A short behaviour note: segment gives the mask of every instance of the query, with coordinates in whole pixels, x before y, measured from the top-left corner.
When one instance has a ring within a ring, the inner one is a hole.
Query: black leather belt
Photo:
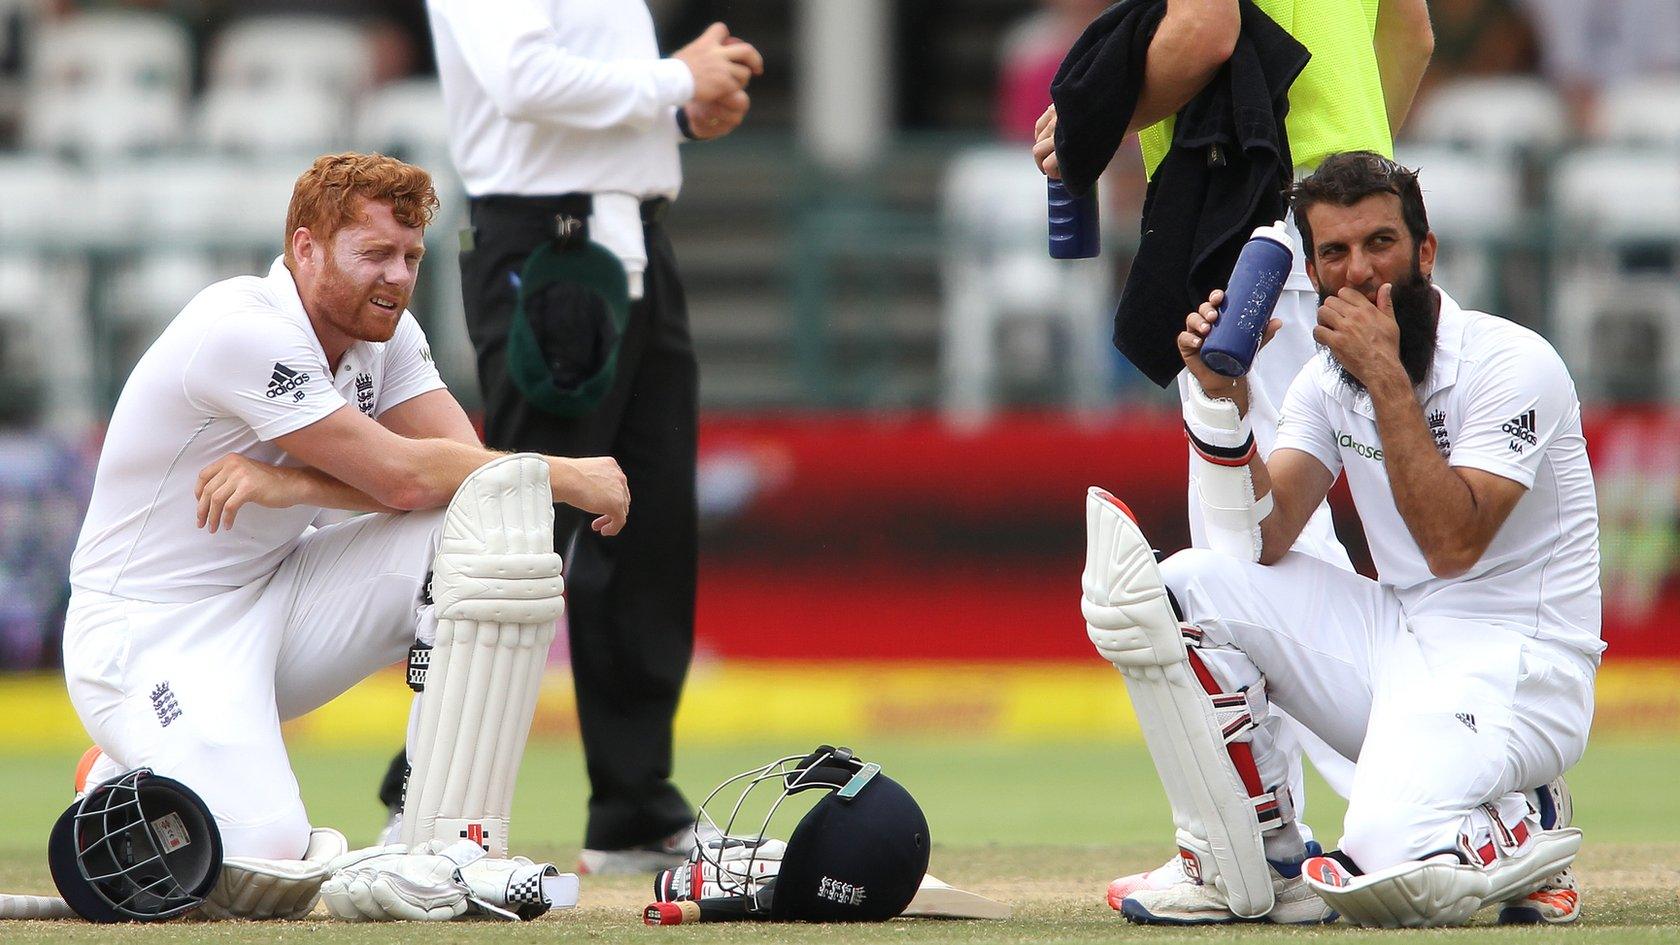
[[[469,206],[472,211],[485,210],[495,214],[540,215],[545,216],[564,215],[586,220],[593,212],[593,195],[586,193],[569,193],[557,195],[489,195],[469,199]],[[643,223],[649,225],[662,222],[672,203],[668,197],[654,197],[640,201],[640,212]]]

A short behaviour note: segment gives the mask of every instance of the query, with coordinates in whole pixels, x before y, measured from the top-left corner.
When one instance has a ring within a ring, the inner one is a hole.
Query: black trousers
[[[693,820],[690,806],[672,783],[673,717],[692,654],[697,557],[696,475],[698,370],[673,250],[658,220],[644,213],[648,261],[642,299],[631,304],[614,386],[595,412],[571,420],[550,415],[527,403],[505,372],[506,338],[516,295],[513,279],[534,247],[554,236],[554,202],[546,198],[488,197],[471,202],[474,243],[460,258],[467,326],[476,354],[485,410],[486,440],[491,448],[571,456],[612,455],[625,472],[632,501],[626,525],[616,537],[601,537],[588,526],[594,516],[557,504],[555,544],[565,560],[571,656],[581,734],[591,787],[584,847],[617,850],[664,838]]]

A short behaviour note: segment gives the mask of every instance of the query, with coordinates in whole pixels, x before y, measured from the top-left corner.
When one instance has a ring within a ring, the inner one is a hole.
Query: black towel
[[[1249,0],[1240,0],[1241,31],[1232,56],[1209,84],[1178,113],[1172,145],[1150,182],[1143,213],[1141,242],[1115,314],[1114,344],[1142,373],[1165,388],[1183,367],[1175,343],[1186,316],[1213,288],[1223,287],[1251,230],[1284,217],[1292,166],[1284,125],[1289,87],[1311,57],[1306,48]],[[1057,154],[1071,191],[1087,191],[1118,148],[1141,91],[1146,47],[1164,12],[1165,0],[1122,0],[1090,25],[1064,60],[1051,89],[1058,111]]]
[[[1099,15],[1082,33],[1065,57],[1052,80],[1051,95],[1057,109],[1056,151],[1063,181],[1074,196],[1086,195],[1110,162],[1122,142],[1144,86],[1147,48],[1165,13],[1167,0],[1121,0]]]

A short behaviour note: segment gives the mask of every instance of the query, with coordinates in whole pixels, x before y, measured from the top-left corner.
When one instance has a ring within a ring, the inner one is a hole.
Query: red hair
[[[307,227],[316,239],[330,242],[339,229],[360,219],[359,198],[391,204],[394,219],[406,226],[423,228],[430,223],[439,204],[430,174],[418,167],[384,155],[349,153],[320,156],[296,181],[286,220],[285,260],[289,268],[295,264],[290,237],[301,227]]]

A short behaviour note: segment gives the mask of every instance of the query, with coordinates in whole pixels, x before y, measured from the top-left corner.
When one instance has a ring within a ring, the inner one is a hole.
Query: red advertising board
[[[703,517],[699,631],[701,649],[723,656],[794,659],[1064,660],[1089,654],[1078,606],[1083,547],[1083,494],[1088,485],[1102,485],[1127,501],[1158,546],[1169,552],[1185,546],[1185,449],[1176,414],[1150,410],[1090,420],[1059,414],[1011,415],[971,430],[949,427],[932,415],[854,416],[823,414],[709,418],[702,428],[701,486]],[[1654,411],[1624,411],[1590,416],[1587,430],[1600,496],[1609,657],[1680,657],[1680,416]],[[1332,493],[1344,539],[1368,575],[1368,556],[1345,490]]]

